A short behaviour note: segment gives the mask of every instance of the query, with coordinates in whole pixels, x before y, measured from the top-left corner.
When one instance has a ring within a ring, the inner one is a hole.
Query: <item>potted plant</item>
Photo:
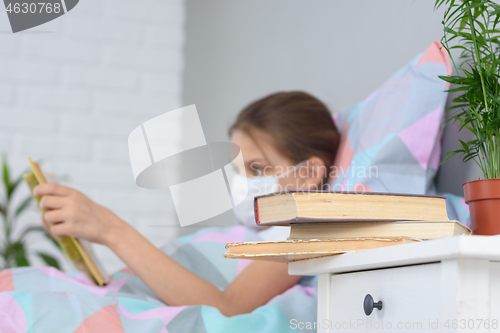
[[[28,252],[26,244],[26,237],[33,232],[42,232],[57,245],[41,226],[31,226],[27,227],[19,233],[18,237],[14,237],[17,219],[32,205],[32,196],[30,195],[25,198],[15,207],[13,207],[13,199],[19,186],[23,182],[22,174],[15,179],[11,179],[11,173],[5,156],[2,157],[2,175],[3,195],[0,195],[0,216],[2,217],[3,229],[2,241],[0,244],[0,269],[4,269],[14,267],[29,266]],[[42,259],[45,264],[55,267],[59,269],[59,265],[58,260],[46,253],[37,251],[35,254]]]
[[[459,130],[467,130],[473,133],[474,139],[467,142],[460,141],[461,148],[448,153],[448,158],[456,154],[462,154],[464,163],[470,160],[475,161],[481,169],[484,179],[469,181],[463,184],[465,200],[469,206],[471,217],[471,227],[474,234],[491,235],[500,233],[500,59],[500,5],[490,0],[436,0],[435,9],[447,4],[443,20],[444,34],[442,41],[443,47],[447,50],[457,74],[453,76],[440,78],[454,85],[449,91],[458,91],[462,94],[453,100],[457,104],[446,111],[451,113],[450,120],[460,122]],[[452,49],[461,53],[458,58],[463,62],[458,66],[452,55]]]

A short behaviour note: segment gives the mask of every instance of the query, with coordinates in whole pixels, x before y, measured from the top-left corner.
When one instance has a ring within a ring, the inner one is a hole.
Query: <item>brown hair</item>
[[[313,96],[304,92],[294,91],[292,92],[279,92],[265,97],[250,104],[239,113],[234,123],[229,129],[230,137],[235,130],[241,130],[247,133],[253,128],[265,131],[272,137],[277,148],[295,164],[314,156],[321,158],[326,165],[326,176],[323,182],[323,186],[330,174],[337,152],[340,140],[340,135],[335,125],[331,114],[325,104]]]

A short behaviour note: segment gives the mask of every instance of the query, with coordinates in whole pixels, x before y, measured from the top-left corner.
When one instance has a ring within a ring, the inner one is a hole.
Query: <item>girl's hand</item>
[[[112,240],[118,231],[129,225],[119,218],[110,210],[94,202],[80,192],[71,188],[57,184],[41,184],[34,188],[34,194],[42,197],[40,203],[41,208],[46,211],[43,217],[43,223],[48,224],[53,224],[50,228],[50,234],[55,235],[67,235],[88,240],[99,244],[108,245]]]

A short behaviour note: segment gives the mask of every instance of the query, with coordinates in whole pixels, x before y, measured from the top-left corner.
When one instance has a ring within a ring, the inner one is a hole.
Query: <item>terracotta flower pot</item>
[[[480,179],[482,180],[477,180],[466,182],[463,185],[465,197],[465,201],[469,206],[471,222],[471,228],[474,235],[495,235],[500,234],[500,179]]]

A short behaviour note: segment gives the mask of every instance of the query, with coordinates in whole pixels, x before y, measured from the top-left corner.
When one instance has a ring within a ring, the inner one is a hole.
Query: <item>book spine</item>
[[[93,256],[89,253],[91,250],[91,245],[88,241],[85,247],[79,239],[73,238],[74,243],[84,262],[87,269],[90,273],[90,275],[100,287],[107,283],[107,275],[106,277],[103,269],[100,270],[95,264],[97,259],[94,254]]]
[[[254,213],[257,224],[260,224],[259,212],[258,207],[258,202],[257,198],[254,198]]]

